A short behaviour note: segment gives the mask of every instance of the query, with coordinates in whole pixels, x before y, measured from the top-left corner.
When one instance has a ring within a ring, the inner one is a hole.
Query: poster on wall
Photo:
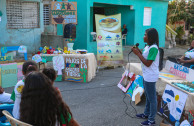
[[[15,85],[17,82],[17,63],[11,63],[9,64],[1,64],[1,74],[2,86],[3,88],[15,86]]]
[[[82,58],[66,57],[65,58],[65,80],[69,81],[80,82],[88,82],[88,59]]]
[[[165,118],[173,124],[178,120],[179,121],[181,117],[183,111],[184,105],[185,107],[186,100],[188,96],[187,94],[167,84],[163,94],[161,102],[158,108],[158,114]]]
[[[121,24],[121,14],[114,15],[108,16],[96,14],[95,16],[96,22],[97,41],[97,57],[98,65],[101,66],[112,66],[116,65],[123,64],[123,58],[122,43]]]
[[[69,2],[65,1],[61,2],[60,0],[60,2],[54,1],[56,2],[52,2],[51,5],[51,12],[52,24],[67,24],[71,23],[73,24],[77,24],[77,2]]]

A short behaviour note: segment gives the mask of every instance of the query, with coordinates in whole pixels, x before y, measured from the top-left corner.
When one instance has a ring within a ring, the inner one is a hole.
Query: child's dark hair
[[[55,70],[52,68],[44,68],[42,72],[44,74],[53,82],[55,81],[57,75]]]
[[[24,75],[28,74],[28,73],[33,71],[37,71],[38,69],[36,62],[32,61],[26,61],[23,65],[22,70]]]
[[[159,47],[159,36],[157,30],[154,28],[149,28],[151,29],[147,29],[146,32],[148,39],[148,43],[150,47],[152,45],[155,44]]]

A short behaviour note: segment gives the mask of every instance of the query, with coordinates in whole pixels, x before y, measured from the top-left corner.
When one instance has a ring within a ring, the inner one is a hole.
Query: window
[[[144,9],[144,13],[143,26],[151,26],[151,18],[152,8],[148,7],[145,7]]]
[[[44,5],[43,11],[44,19],[44,25],[49,25],[50,23],[50,5]]]
[[[33,28],[38,28],[39,26],[39,3],[37,2],[22,1],[18,0],[7,0],[6,8],[7,14],[7,24],[8,28],[12,29]]]

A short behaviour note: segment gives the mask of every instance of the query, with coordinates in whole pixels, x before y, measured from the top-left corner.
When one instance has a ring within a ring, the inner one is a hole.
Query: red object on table
[[[40,54],[40,51],[38,51],[37,54]]]
[[[48,49],[47,52],[47,54],[51,54],[51,49]]]

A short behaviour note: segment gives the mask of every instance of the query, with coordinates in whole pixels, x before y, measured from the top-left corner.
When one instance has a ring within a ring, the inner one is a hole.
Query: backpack
[[[159,70],[160,72],[163,68],[163,64],[164,50],[161,48],[159,48]]]

